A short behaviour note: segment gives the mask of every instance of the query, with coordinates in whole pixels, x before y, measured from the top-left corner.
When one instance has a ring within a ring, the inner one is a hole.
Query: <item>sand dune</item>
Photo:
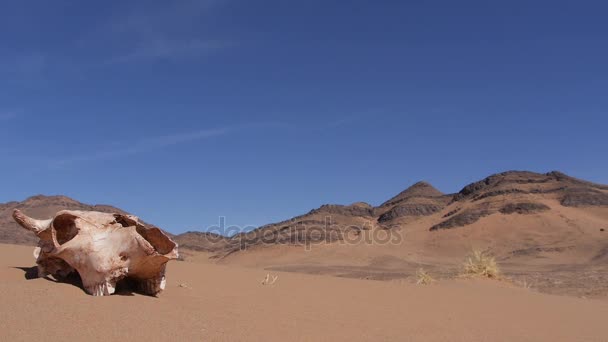
[[[275,272],[280,277],[275,285],[265,286],[260,283],[267,272],[260,269],[174,261],[169,265],[167,290],[157,298],[123,292],[119,295],[99,298],[88,296],[78,287],[45,279],[26,279],[34,265],[31,247],[0,245],[0,290],[2,301],[0,319],[3,323],[0,339],[4,341],[31,340],[88,340],[95,341],[112,339],[230,341],[246,340],[259,341],[513,341],[608,341],[608,335],[608,301],[548,295],[496,281],[443,281],[436,285],[422,287],[399,281],[386,282]]]

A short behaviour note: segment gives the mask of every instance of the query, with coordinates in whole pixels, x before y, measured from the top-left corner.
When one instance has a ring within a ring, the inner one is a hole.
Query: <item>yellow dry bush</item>
[[[429,285],[435,282],[436,280],[431,276],[422,268],[419,268],[416,273],[417,281],[416,285]]]
[[[477,250],[473,250],[466,260],[463,265],[463,269],[464,275],[473,276],[477,276],[491,278],[498,278],[500,273],[498,265],[494,257],[486,252]]]

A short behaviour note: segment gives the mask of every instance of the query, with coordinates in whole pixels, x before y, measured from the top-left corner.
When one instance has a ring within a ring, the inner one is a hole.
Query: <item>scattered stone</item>
[[[499,211],[504,214],[511,214],[515,213],[520,214],[530,214],[549,210],[550,208],[544,204],[531,202],[521,202],[519,203],[510,203],[501,208]]]
[[[608,194],[597,190],[589,189],[584,189],[571,189],[567,191],[561,202],[563,206],[573,207],[594,206],[608,206]]]
[[[360,205],[355,204],[355,205],[346,206],[342,205],[324,205],[317,209],[312,210],[309,214],[315,214],[319,213],[332,214],[347,216],[362,217],[366,217],[373,216],[374,212],[373,207]]]
[[[413,203],[409,204],[398,205],[393,208],[380,216],[378,219],[378,222],[382,223],[393,220],[397,218],[409,216],[426,216],[431,215],[442,210],[443,206],[439,205],[429,204],[417,204]]]
[[[454,215],[455,214],[459,212],[462,208],[459,208],[455,209],[449,212],[443,216],[443,218],[447,218]]]
[[[471,209],[461,212],[461,213],[451,217],[451,218],[430,228],[430,231],[435,231],[443,229],[449,229],[469,225],[476,222],[481,218],[489,215],[493,213],[489,210],[485,209]]]

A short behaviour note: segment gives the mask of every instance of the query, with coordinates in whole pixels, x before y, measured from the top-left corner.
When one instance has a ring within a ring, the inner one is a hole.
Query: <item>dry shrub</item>
[[[436,280],[422,268],[421,268],[417,270],[416,274],[417,280],[416,284],[419,285],[429,285],[435,282]]]
[[[487,252],[477,250],[473,250],[466,260],[463,265],[463,269],[464,275],[471,276],[476,276],[496,279],[500,276],[500,271],[497,263],[494,257]]]

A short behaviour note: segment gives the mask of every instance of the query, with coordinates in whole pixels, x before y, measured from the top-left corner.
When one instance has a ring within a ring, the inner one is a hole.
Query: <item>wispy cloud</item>
[[[182,0],[184,1],[166,2],[162,2],[156,6],[147,1],[142,2],[129,7],[129,5],[124,6],[121,11],[117,10],[103,28],[114,33],[132,33],[141,35],[154,34],[161,32],[169,32],[178,29],[190,26],[200,21],[202,16],[211,13],[215,8],[230,0]]]
[[[196,62],[201,58],[235,46],[235,41],[214,33],[210,33],[205,23],[222,5],[232,0],[185,0],[169,2],[130,1],[112,3],[110,14],[90,21],[90,26],[80,26],[72,31],[77,32],[75,37],[55,35],[57,40],[43,44],[37,40],[27,41],[17,49],[9,49],[0,54],[0,81],[8,81],[14,83],[38,83],[57,77],[65,78],[79,76],[91,70],[141,62],[167,61],[172,62]],[[32,15],[31,20],[15,22],[15,30],[25,29],[39,21],[37,16]],[[55,48],[45,49],[47,45]]]
[[[280,123],[262,123],[258,124],[254,124],[224,127],[223,128],[207,129],[153,137],[142,139],[131,144],[123,144],[107,150],[93,151],[89,154],[58,158],[49,163],[49,167],[54,168],[61,168],[78,163],[110,160],[127,157],[133,155],[154,151],[171,146],[199,141],[238,132],[246,132],[274,127],[281,127],[286,125]]]
[[[0,121],[4,121],[11,120],[17,118],[19,114],[18,113],[17,111],[0,111]]]
[[[98,151],[93,151],[89,154],[57,159],[50,163],[51,168],[58,168],[81,162],[101,161],[114,159],[156,150],[165,147],[224,135],[230,132],[231,128],[220,128],[218,129],[211,129],[161,136],[150,138],[146,138],[129,145],[125,145],[108,150]]]
[[[124,52],[107,60],[105,64],[127,63],[132,62],[150,60],[168,60],[173,61],[201,57],[210,54],[227,46],[229,43],[210,40],[206,41],[197,39],[183,40],[177,40],[157,39],[155,40],[149,40],[141,42],[138,46],[129,51]]]
[[[205,33],[201,25],[204,21],[204,17],[211,14],[218,5],[229,0],[199,0],[191,1],[167,2],[160,6],[150,6],[146,3],[126,9],[112,17],[105,24],[91,32],[81,41],[88,45],[94,44],[98,47],[103,46],[103,51],[108,51],[109,55],[103,64],[107,65],[143,61],[167,60],[172,61],[201,57],[233,45],[234,43],[212,37]]]

